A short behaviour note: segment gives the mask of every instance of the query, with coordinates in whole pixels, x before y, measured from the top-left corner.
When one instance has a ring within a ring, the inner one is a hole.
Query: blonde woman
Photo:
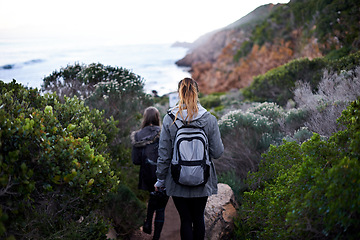
[[[219,158],[224,150],[216,118],[212,115],[204,108],[200,104],[198,100],[198,85],[192,78],[185,78],[178,83],[179,102],[177,106],[169,110],[170,114],[168,114],[164,117],[159,144],[159,155],[157,163],[157,181],[155,184],[155,190],[165,188],[168,196],[172,196],[175,205],[180,216],[181,223],[180,232],[182,240],[197,240],[204,239],[205,234],[204,211],[208,196],[217,193],[217,178],[214,165],[211,161],[209,177],[206,184],[198,186],[186,186],[176,183],[173,178],[171,172],[171,163],[173,155],[175,136],[178,129],[176,125],[176,119],[181,120],[182,123],[203,129],[208,138],[209,154],[210,158]]]

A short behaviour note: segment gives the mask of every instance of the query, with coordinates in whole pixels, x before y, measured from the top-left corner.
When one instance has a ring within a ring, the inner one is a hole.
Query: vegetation
[[[244,42],[235,56],[235,60],[246,57],[255,45],[259,46],[281,40],[294,41],[293,29],[298,30],[303,41],[312,36],[316,37],[323,47],[321,51],[326,57],[312,60],[298,59],[256,77],[250,86],[243,90],[200,96],[200,103],[220,119],[219,125],[225,148],[223,156],[214,162],[219,175],[219,181],[227,183],[232,187],[240,204],[239,214],[235,221],[234,235],[238,239],[359,239],[360,168],[359,164],[360,128],[360,92],[359,5],[357,1],[295,0],[288,4],[277,6],[268,18],[256,18],[256,25],[249,39]],[[142,224],[147,194],[137,189],[138,168],[132,164],[129,133],[139,127],[142,112],[146,107],[154,104],[165,115],[168,100],[166,96],[153,99],[143,91],[143,78],[126,69],[96,64],[85,65],[75,63],[45,77],[41,95],[37,89],[29,89],[14,82],[7,84],[0,81],[0,239],[103,239],[111,226],[115,229],[120,239],[125,238]],[[289,48],[301,48],[302,40],[297,46],[291,44]]]
[[[111,167],[120,177],[121,181],[131,189],[142,200],[146,199],[146,194],[137,189],[137,178],[139,167],[132,164],[131,159],[131,151],[129,137],[131,132],[140,126],[141,115],[146,107],[152,105],[153,101],[150,95],[146,94],[143,89],[144,85],[143,79],[139,76],[124,68],[105,66],[99,63],[86,65],[76,63],[56,71],[44,78],[44,82],[42,86],[42,91],[47,92],[55,92],[62,100],[65,96],[72,97],[77,97],[84,100],[84,104],[91,109],[100,109],[103,113],[105,118],[113,119],[116,123],[117,130],[112,132],[115,136],[112,141],[108,143],[108,148],[111,158]]]
[[[316,84],[312,85],[306,81],[295,84],[292,104],[286,108],[275,103],[243,102],[242,92],[219,93],[200,97],[200,102],[220,118],[219,125],[225,147],[225,154],[215,162],[220,181],[227,183],[232,187],[241,206],[235,225],[235,234],[238,239],[265,238],[303,238],[342,239],[356,237],[358,208],[353,206],[359,191],[356,185],[359,178],[357,174],[358,114],[359,100],[355,101],[343,114],[339,125],[334,121],[349,103],[359,97],[359,71],[356,54],[338,61],[331,61],[327,67],[340,70],[332,73],[325,72]],[[40,95],[40,91],[25,88],[14,82],[7,84],[1,83],[0,114],[1,138],[1,166],[0,231],[1,237],[12,239],[34,238],[39,239],[103,239],[111,224],[118,233],[120,238],[127,236],[143,222],[146,196],[137,189],[137,169],[131,164],[129,147],[117,136],[126,136],[131,128],[136,128],[141,115],[136,109],[127,109],[136,121],[124,123],[122,130],[117,120],[121,117],[106,107],[125,100],[115,81],[99,83],[83,102],[76,96],[70,98],[65,96],[61,98],[54,94]],[[296,63],[298,68],[310,67],[312,61],[301,60]],[[346,203],[339,200],[339,193],[334,191],[343,186]],[[288,67],[277,69],[279,75],[286,76]],[[129,103],[138,101],[128,94]],[[158,105],[165,102],[164,98],[156,100]],[[97,111],[95,104],[103,110]],[[318,59],[316,63],[321,63],[322,59]]]
[[[235,110],[223,112],[219,125],[225,148],[224,156],[214,161],[219,175],[219,180],[228,184],[233,188],[240,206],[238,217],[235,221],[235,239],[355,239],[359,238],[357,229],[359,225],[358,217],[359,213],[358,201],[360,177],[359,173],[358,138],[359,132],[358,125],[360,97],[360,73],[359,52],[337,60],[330,60],[326,58],[310,61],[306,59],[297,60],[257,77],[252,85],[242,93],[247,98],[251,88],[252,100],[258,100],[260,94],[266,95],[260,103],[249,102],[233,105],[222,95],[221,102],[225,109],[235,107]],[[275,89],[279,92],[271,96],[278,97],[275,101],[267,94]],[[351,103],[346,111],[341,112]],[[285,83],[293,83],[291,87]]]
[[[353,102],[342,115],[339,122],[347,128],[334,134],[327,140],[323,140],[317,133],[308,141],[300,145],[294,142],[286,142],[278,147],[272,146],[267,154],[263,154],[263,160],[259,167],[259,171],[248,175],[247,183],[251,187],[251,191],[244,193],[240,214],[237,223],[237,235],[239,239],[257,238],[269,239],[356,239],[360,237],[358,230],[360,226],[359,216],[360,208],[358,204],[360,188],[359,189],[360,174],[359,153],[360,99]]]
[[[137,199],[133,192],[137,193],[140,198],[145,199],[144,194],[137,189],[137,168],[131,164],[131,150],[127,141],[122,141],[128,136],[130,129],[138,126],[134,119],[140,118],[139,109],[151,103],[151,99],[143,93],[142,82],[130,78],[136,76],[126,71],[122,76],[110,81],[111,77],[103,74],[98,75],[105,78],[102,83],[100,77],[89,82],[99,81],[91,93],[85,91],[83,96],[79,91],[71,98],[64,95],[59,97],[55,93],[42,95],[37,89],[27,89],[14,81],[8,84],[0,82],[0,177],[0,238],[14,239],[104,239],[111,223],[121,236],[128,235],[140,225],[143,218],[144,204]],[[85,72],[98,71],[110,68],[99,65],[85,66],[69,66],[56,76],[58,80],[69,76],[80,75]],[[114,206],[126,205],[129,213],[114,211]],[[124,225],[125,221],[120,219],[126,219],[128,226]],[[116,75],[115,71],[107,74]],[[79,100],[85,96],[85,101]],[[97,106],[103,111],[98,111]]]
[[[203,107],[207,109],[215,108],[221,105],[221,101],[220,97],[225,93],[214,93],[216,94],[212,94],[204,96],[201,99],[200,97],[200,102]]]
[[[296,1],[294,0],[285,5],[279,6],[272,11],[270,16],[254,27],[251,34],[250,40],[243,43],[234,58],[237,62],[241,58],[247,56],[250,52],[253,45],[263,46],[266,43],[275,43],[281,39],[286,41],[290,41],[294,42],[298,41],[299,36],[294,34],[294,30],[300,33],[300,42],[304,41],[311,36],[315,37],[323,46],[321,50],[323,54],[335,59],[342,57],[360,50],[359,39],[360,28],[358,23],[360,19],[359,14],[359,2],[349,0],[345,1],[341,0],[330,1],[324,0],[312,0]],[[302,46],[293,46],[293,50]]]
[[[80,99],[84,99],[86,105],[91,109],[103,109],[105,118],[114,118],[117,122],[117,126],[120,130],[114,142],[116,146],[121,143],[126,144],[130,133],[135,128],[134,122],[142,116],[138,115],[148,106],[153,104],[152,98],[143,91],[144,84],[143,79],[139,76],[124,68],[105,66],[99,63],[95,63],[87,65],[75,63],[52,73],[48,76],[44,78],[44,82],[42,86],[42,91],[47,92],[55,92],[62,100],[65,96],[72,97],[76,96]]]
[[[323,136],[330,137],[335,132],[342,130],[342,127],[337,124],[336,120],[349,103],[357,99],[360,91],[360,67],[358,67],[353,71],[343,71],[339,74],[335,73],[329,75],[326,71],[323,78],[319,84],[316,92],[313,92],[308,84],[303,82],[298,84],[298,85],[294,92],[294,98],[298,108],[301,108],[308,112],[308,116],[304,124],[310,131],[318,133]]]
[[[245,98],[251,101],[262,102],[266,101],[270,102],[274,102],[284,107],[290,99],[294,100],[294,90],[298,81],[309,83],[312,91],[316,91],[324,71],[340,73],[342,71],[354,70],[356,66],[360,66],[360,52],[358,52],[336,60],[329,60],[326,58],[319,58],[311,61],[307,59],[302,59],[294,60],[289,63],[268,71],[266,74],[255,77],[251,85],[243,90],[243,94]]]
[[[271,79],[276,73],[279,87],[284,79],[294,83],[291,93],[292,97],[283,102],[284,108],[274,103],[268,103],[266,97],[263,103],[250,102],[237,105],[238,109],[224,114],[219,122],[220,129],[226,151],[221,158],[214,161],[220,174],[219,179],[232,187],[241,206],[238,217],[235,221],[235,239],[359,239],[358,227],[360,223],[358,219],[359,212],[358,201],[360,176],[359,171],[359,133],[360,81],[359,52],[335,61],[326,59],[306,60],[298,60],[268,72],[256,79]],[[314,63],[324,67],[330,71],[316,71],[320,75],[317,81],[303,81],[311,74],[303,71]],[[272,82],[263,82],[268,85],[262,85],[262,91],[276,88]],[[294,76],[304,77],[296,83]],[[293,72],[288,69],[303,69]],[[242,93],[247,94],[247,89]],[[350,104],[347,110],[343,110]]]
[[[236,175],[241,179],[246,178],[247,172],[256,170],[260,159],[261,154],[267,150],[271,144],[280,144],[285,136],[291,136],[296,138],[304,135],[298,134],[294,134],[303,124],[307,115],[305,111],[294,109],[290,111],[286,111],[278,105],[271,103],[253,103],[253,105],[245,110],[238,109],[230,112],[224,115],[219,122],[220,130],[225,147],[225,151],[222,157],[214,161],[216,168],[219,172],[235,171]],[[305,129],[301,129],[302,132],[309,131]],[[301,138],[297,141],[305,140]]]
[[[56,95],[49,95],[41,96],[37,90],[27,89],[14,82],[7,84],[1,83],[0,105],[1,149],[0,159],[1,193],[0,204],[4,218],[1,235],[7,237],[12,235],[20,238],[45,239],[51,238],[52,234],[65,230],[68,226],[67,222],[74,223],[82,217],[86,219],[104,204],[104,199],[107,193],[111,192],[118,184],[119,178],[110,167],[110,160],[107,152],[108,144],[114,137],[113,133],[116,128],[114,120],[104,120],[102,112],[85,107],[83,103],[76,98],[64,98],[64,103],[60,103]],[[98,227],[101,222],[100,218],[92,222]],[[102,234],[106,229],[107,225],[103,225]]]
[[[120,184],[116,192],[112,192],[107,195],[107,205],[104,211],[104,214],[107,218],[112,219],[114,229],[118,235],[122,238],[128,236],[136,229],[143,224],[143,220],[146,218],[145,213],[146,205],[135,196],[134,192],[130,190],[127,186]]]

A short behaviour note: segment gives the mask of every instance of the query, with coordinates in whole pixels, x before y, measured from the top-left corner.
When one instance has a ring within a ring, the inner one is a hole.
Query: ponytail
[[[194,80],[190,78],[184,78],[184,79],[180,81],[178,85],[179,99],[179,109],[175,116],[175,120],[177,119],[178,113],[185,121],[190,122],[193,118],[193,117],[197,115],[199,109],[197,104],[198,102],[198,85],[195,80]],[[187,110],[187,115],[185,119],[183,118],[182,113],[183,110]]]

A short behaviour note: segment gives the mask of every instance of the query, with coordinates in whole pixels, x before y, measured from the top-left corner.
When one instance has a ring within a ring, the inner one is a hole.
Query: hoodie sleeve
[[[166,177],[169,169],[172,156],[172,143],[170,131],[170,128],[172,121],[169,115],[165,115],[160,136],[158,153],[159,155],[157,162],[157,169],[156,173],[158,180],[165,180]]]
[[[141,165],[142,161],[142,153],[141,149],[133,146],[132,149],[132,161],[134,165]]]
[[[210,156],[215,159],[219,158],[223,153],[224,152],[224,148],[221,137],[220,132],[216,118],[212,115],[211,116],[209,130],[209,136],[208,134],[209,142]]]

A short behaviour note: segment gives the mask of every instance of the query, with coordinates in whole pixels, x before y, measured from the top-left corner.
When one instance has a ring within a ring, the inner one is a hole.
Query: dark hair
[[[143,128],[147,126],[152,125],[160,126],[160,114],[157,108],[153,107],[149,107],[145,109],[143,119],[141,126],[141,128]]]

